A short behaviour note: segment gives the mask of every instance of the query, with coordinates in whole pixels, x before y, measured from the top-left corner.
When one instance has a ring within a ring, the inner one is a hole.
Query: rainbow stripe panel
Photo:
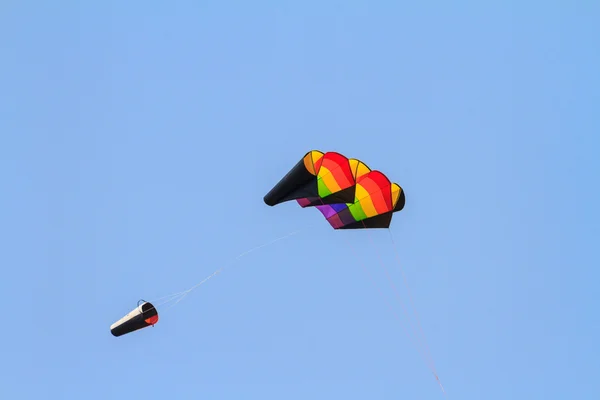
[[[355,185],[358,178],[370,172],[370,170],[365,164],[358,160],[354,159],[349,159],[342,155],[336,152],[330,152],[324,153],[314,150],[304,156],[304,165],[309,172],[317,177],[318,197],[323,198],[349,188]],[[319,198],[301,198],[297,200],[300,206],[305,207],[318,203]]]
[[[355,184],[354,176],[352,172],[350,160],[341,154],[334,152],[323,153],[319,151],[313,150],[304,156],[304,165],[309,172],[317,177],[318,197],[323,198],[349,188]],[[308,206],[314,201],[318,200],[318,198],[304,198],[297,200],[300,205],[304,207]]]
[[[391,183],[385,175],[378,171],[371,171],[358,178],[356,182],[356,187],[355,202],[348,204],[316,205],[317,207],[325,217],[333,228],[336,229],[370,218],[393,211],[400,197],[402,189],[397,183]]]

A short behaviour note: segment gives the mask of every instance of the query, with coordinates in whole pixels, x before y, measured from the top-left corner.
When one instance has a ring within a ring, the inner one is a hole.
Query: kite
[[[393,182],[381,171],[373,170],[360,160],[347,157],[337,152],[322,152],[318,150],[312,150],[307,152],[263,198],[265,204],[271,207],[294,200],[303,208],[317,208],[334,230],[367,229],[367,233],[363,231],[358,235],[373,233],[368,229],[379,228],[388,228],[397,259],[399,258],[390,227],[394,213],[404,210],[406,200],[403,188],[398,184]],[[158,314],[154,305],[141,299],[137,307],[110,327],[112,334],[117,337],[154,325],[158,322]],[[439,378],[415,309],[413,310],[418,323],[413,328],[415,343],[420,349],[424,358],[440,386],[445,393]],[[203,280],[185,291],[166,296],[156,300],[167,299],[160,305],[176,300],[175,305],[194,290],[229,266],[225,264]],[[246,251],[234,258],[229,265],[247,254],[295,234],[296,231]],[[378,258],[397,297],[402,302],[381,255]],[[408,295],[413,308],[415,308],[409,291]],[[408,291],[407,279],[402,272],[405,283]],[[398,313],[394,312],[394,316],[399,319]],[[411,338],[407,329],[406,334]]]
[[[155,307],[149,302],[142,300],[138,301],[138,306],[125,316],[110,326],[110,329],[113,336],[118,337],[149,326],[153,326],[159,321],[158,313]]]
[[[390,228],[393,213],[403,210],[405,203],[405,194],[401,186],[391,182],[381,171],[371,170],[364,162],[333,152],[323,152],[316,150],[311,150],[264,196],[264,202],[271,207],[295,199],[302,208],[315,207],[319,210],[334,229]]]
[[[381,171],[373,170],[360,160],[348,157],[336,152],[323,152],[316,150],[311,150],[263,197],[264,202],[271,207],[294,199],[303,208],[317,208],[322,214],[334,230],[387,228],[394,243],[390,227],[394,213],[403,210],[406,200],[403,188],[398,184],[393,182]],[[422,353],[442,390],[445,393],[436,370],[417,316],[418,331],[413,325],[416,342],[415,344],[423,346]],[[386,271],[386,275],[400,302],[401,299],[380,255],[379,260]],[[398,253],[394,244],[394,249],[398,258]],[[404,281],[407,287],[406,278],[403,273]]]

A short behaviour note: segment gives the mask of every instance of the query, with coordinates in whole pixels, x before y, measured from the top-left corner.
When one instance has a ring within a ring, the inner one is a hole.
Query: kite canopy
[[[393,213],[402,210],[405,204],[405,195],[403,189],[397,184],[392,182],[380,171],[372,170],[360,160],[348,158],[338,153],[332,152],[324,153],[314,150],[307,153],[271,190],[264,198],[266,204],[272,206],[291,200],[296,200],[302,208],[317,207],[334,229],[389,228]]]
[[[112,334],[116,337],[121,336],[146,327],[155,325],[158,321],[159,317],[156,308],[151,303],[140,300],[137,307],[125,316],[110,326]]]

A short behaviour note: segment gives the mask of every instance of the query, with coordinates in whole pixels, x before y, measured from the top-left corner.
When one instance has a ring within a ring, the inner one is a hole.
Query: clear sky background
[[[319,1],[287,2],[169,1],[7,2],[0,7],[0,138],[0,242],[2,317],[0,324],[0,399],[19,399],[442,399],[444,395],[404,327],[410,328],[380,261],[380,256],[409,310],[400,264],[404,270],[436,368],[450,400],[597,399],[599,364],[599,176],[600,5],[591,1],[432,2]],[[334,232],[317,210],[305,210],[290,202],[273,208],[264,205],[262,196],[310,149],[336,150],[384,172],[406,190],[406,208],[394,217],[392,228],[401,263],[396,262],[388,231]],[[114,339],[108,326],[134,308],[138,299],[151,300],[190,287],[241,253],[298,229],[298,234],[245,256],[172,308],[160,308],[161,321],[154,327]],[[376,288],[399,310],[397,320]]]

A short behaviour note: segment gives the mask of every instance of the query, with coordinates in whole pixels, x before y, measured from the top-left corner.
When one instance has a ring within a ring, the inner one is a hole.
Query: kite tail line
[[[424,346],[424,350],[429,361],[431,370],[443,393],[446,395],[446,392],[444,388],[438,375],[434,360],[427,342],[425,335],[411,292],[400,258],[400,254],[393,235],[392,230],[388,228],[388,231],[394,251],[398,265],[402,275],[409,299],[410,304],[413,310],[414,315],[417,322],[418,329],[419,329]]]
[[[186,290],[168,295],[152,300],[150,301],[154,303],[164,299],[161,303],[156,303],[156,307],[175,301],[176,302],[166,309],[168,309],[176,305],[189,294],[212,278],[221,273],[224,269],[229,267],[236,263],[238,260],[251,253],[258,250],[272,245],[279,241],[283,240],[296,234],[304,229],[299,229],[265,243],[252,248],[241,253],[227,264],[219,268],[205,278],[201,281]]]

